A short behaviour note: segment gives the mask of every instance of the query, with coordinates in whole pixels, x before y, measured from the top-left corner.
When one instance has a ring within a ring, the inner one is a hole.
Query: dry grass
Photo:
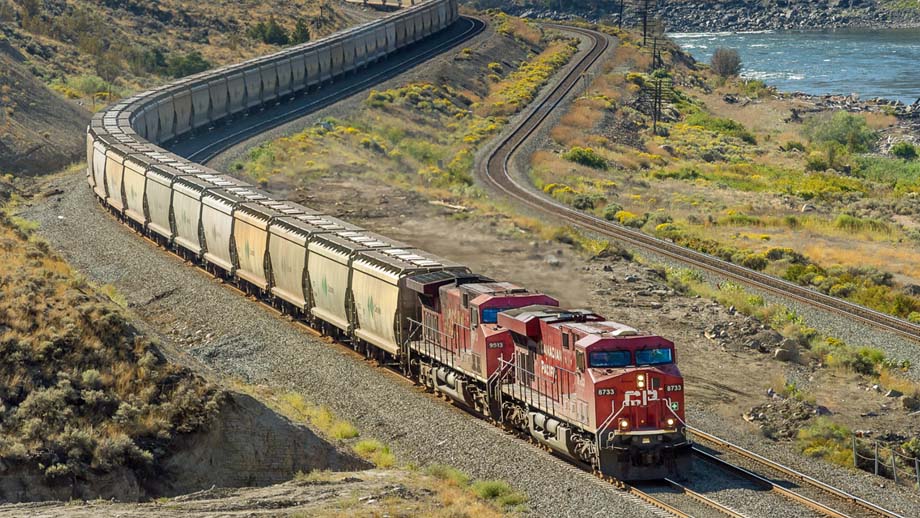
[[[29,16],[23,4],[12,3],[18,14],[15,20],[7,25],[22,38],[10,38],[11,43],[38,41],[50,54],[21,51],[29,55],[31,64],[41,77],[59,79],[58,90],[65,94],[89,99],[88,95],[66,86],[78,78],[115,74],[112,89],[117,96],[164,82],[168,78],[142,67],[138,58],[144,51],[159,49],[166,59],[196,51],[214,66],[235,62],[276,51],[278,47],[263,44],[246,37],[246,30],[250,26],[273,18],[290,32],[297,19],[302,18],[309,24],[312,37],[317,38],[354,24],[356,20],[336,3],[328,0],[297,0],[289,2],[194,2],[187,0],[163,0],[159,2],[135,2],[129,9],[126,2],[111,2],[106,5],[86,0],[72,0],[47,7],[38,2],[37,14]],[[97,65],[100,61],[113,64],[112,70],[103,73]],[[101,37],[97,27],[106,27],[107,33]]]
[[[864,114],[867,124],[872,130],[878,130],[890,127],[896,125],[898,121],[897,117],[882,113],[870,112]]]
[[[5,462],[37,466],[50,479],[107,471],[124,466],[143,474],[151,473],[177,436],[205,429],[220,407],[225,394],[186,369],[168,363],[152,343],[132,326],[111,299],[123,299],[111,288],[108,296],[98,293],[49,250],[45,242],[32,238],[4,214],[0,214],[0,351],[7,360],[0,365],[0,398],[3,402],[0,456]]]

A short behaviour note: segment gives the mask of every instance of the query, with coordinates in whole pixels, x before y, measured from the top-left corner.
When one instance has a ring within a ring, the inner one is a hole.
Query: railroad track
[[[692,490],[685,485],[673,480],[667,479],[659,482],[653,482],[633,485],[626,488],[628,492],[651,505],[679,518],[706,518],[710,516],[716,516],[734,518],[748,518],[747,516],[700,493]]]
[[[594,31],[563,25],[547,24],[586,36],[592,43],[592,48],[579,61],[549,95],[532,108],[528,116],[500,142],[487,158],[477,174],[486,185],[531,209],[552,217],[556,221],[564,222],[693,267],[713,273],[775,295],[849,318],[904,337],[920,343],[920,325],[824,294],[775,277],[742,267],[643,233],[618,225],[571,208],[535,191],[528,181],[513,176],[509,165],[512,158],[522,145],[543,125],[547,118],[575,87],[578,81],[597,61],[609,46],[608,37]]]
[[[339,88],[322,88],[313,95],[304,95],[287,104],[281,103],[267,108],[258,114],[246,117],[247,124],[241,126],[235,123],[241,119],[232,120],[229,124],[216,128],[205,136],[195,136],[170,143],[167,147],[176,154],[203,164],[235,145],[264,132],[333,104],[393,77],[420,64],[481,33],[487,25],[482,20],[472,17],[461,17],[456,23],[456,28],[443,39],[431,44],[425,44],[403,51],[402,59],[392,58],[371,66],[366,73],[343,80]]]
[[[836,518],[862,517],[905,518],[901,515],[886,509],[772,460],[713,435],[691,427],[690,432],[699,442],[711,446],[719,455],[714,454],[701,448],[700,445],[694,446],[694,456],[702,461],[711,463],[723,469],[733,472],[786,498],[797,502],[825,516]],[[758,471],[771,473],[769,477],[756,473],[752,470],[738,465],[739,463],[757,467]],[[834,503],[823,503],[828,498],[832,499]],[[726,458],[738,459],[730,463]]]

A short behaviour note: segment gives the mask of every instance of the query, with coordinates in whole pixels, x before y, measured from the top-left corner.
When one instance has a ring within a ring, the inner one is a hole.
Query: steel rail
[[[327,93],[312,98],[306,103],[292,110],[287,110],[276,116],[261,121],[208,143],[188,154],[185,158],[201,163],[205,163],[229,148],[249,138],[332,104],[392,77],[402,72],[413,68],[435,56],[480,33],[486,25],[483,21],[476,18],[463,16],[457,21],[467,23],[468,27],[462,32],[421,52],[407,60],[397,62],[362,78],[357,82],[340,89],[332,89]],[[386,61],[393,61],[392,57]]]
[[[607,37],[591,30],[562,25],[548,24],[561,29],[582,34],[593,40],[595,46],[554,89],[547,97],[534,107],[522,123],[503,139],[487,158],[477,174],[486,185],[531,208],[564,222],[660,255],[675,261],[717,274],[775,295],[850,318],[899,335],[920,343],[920,325],[806,288],[790,282],[743,267],[607,221],[574,209],[534,191],[531,185],[525,185],[511,173],[509,163],[522,144],[539,129],[553,111],[575,87],[579,78],[593,65],[608,46]]]
[[[819,502],[782,486],[764,477],[744,468],[730,463],[713,455],[694,447],[693,454],[715,465],[721,469],[749,480],[787,499],[801,504],[829,518],[850,518],[850,516]]]
[[[904,518],[903,516],[840,489],[836,488],[787,466],[783,465],[744,448],[710,434],[688,426],[689,431],[696,437],[730,452],[780,473],[791,479],[808,486],[814,488],[856,507],[886,518]],[[698,453],[720,462],[726,462],[705,452],[694,449],[694,453]]]
[[[649,494],[633,486],[626,486],[625,491],[629,494],[638,498],[643,501],[668,513],[678,518],[695,518],[691,515],[682,511],[676,507],[652,496]]]
[[[747,516],[736,511],[724,505],[719,503],[714,500],[688,488],[688,487],[678,482],[671,479],[665,479],[665,482],[671,486],[694,500],[720,512],[732,518],[747,518]]]

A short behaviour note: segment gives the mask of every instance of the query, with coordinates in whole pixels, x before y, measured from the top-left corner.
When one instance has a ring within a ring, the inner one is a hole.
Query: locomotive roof
[[[583,332],[587,334],[602,337],[636,336],[640,334],[639,331],[632,327],[612,321],[599,321],[601,322],[565,323],[566,327]]]
[[[408,277],[406,284],[407,288],[422,294],[431,295],[435,294],[440,287],[450,284],[461,285],[467,282],[484,282],[491,281],[491,279],[474,273],[445,270],[419,274]]]
[[[584,322],[589,321],[595,322],[599,321],[603,318],[588,309],[567,309],[553,306],[543,305],[531,305],[520,308],[512,309],[502,312],[506,315],[525,322],[536,318],[552,323]]]
[[[535,294],[527,289],[509,282],[476,282],[461,285],[461,289],[475,295],[512,295]]]

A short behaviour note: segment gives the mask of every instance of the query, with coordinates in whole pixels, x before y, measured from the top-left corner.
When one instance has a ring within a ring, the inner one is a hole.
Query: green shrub
[[[622,206],[616,203],[610,203],[604,207],[603,212],[603,216],[605,220],[610,221],[616,221],[617,219],[616,214],[624,209]]]
[[[809,457],[820,458],[839,465],[852,466],[851,431],[844,426],[833,423],[827,418],[821,417],[816,420],[814,424],[799,430],[797,438],[800,451]]]
[[[572,206],[577,209],[582,210],[590,210],[594,209],[594,200],[592,196],[584,194],[579,194],[574,197],[572,202]]]
[[[628,211],[622,210],[617,212],[614,216],[617,221],[621,224],[625,226],[636,228],[641,228],[645,223],[645,218],[640,217]]]
[[[486,500],[493,500],[510,493],[513,491],[511,487],[507,482],[500,480],[480,480],[473,483],[472,488],[475,494],[479,497]]]
[[[721,134],[738,138],[747,143],[752,144],[756,144],[756,138],[740,123],[730,119],[713,117],[701,111],[698,111],[686,117],[685,123],[692,126],[698,126],[704,129]]]
[[[753,98],[761,98],[775,91],[772,87],[767,86],[765,82],[761,80],[753,79],[751,80],[745,80],[741,82],[740,89],[743,94]]]
[[[304,43],[310,41],[311,36],[305,20],[299,17],[296,22],[295,27],[290,37],[290,43],[295,44]]]
[[[877,219],[867,218],[860,218],[847,214],[841,214],[834,220],[834,226],[839,229],[846,230],[853,232],[868,231],[879,233],[891,234],[891,230],[889,226],[886,222]]]
[[[173,77],[182,77],[202,72],[210,68],[211,64],[206,60],[202,56],[199,52],[195,51],[183,56],[174,56],[169,58],[166,69],[168,74]]]
[[[276,45],[285,45],[290,42],[290,38],[284,28],[277,23],[273,17],[267,22],[260,22],[255,25],[250,27],[247,31],[247,36],[253,39],[267,44]]]
[[[914,192],[920,192],[920,160],[905,160],[874,156],[861,156],[857,158],[858,165],[857,172],[861,177],[886,184],[899,194]]]
[[[721,47],[717,49],[711,57],[710,64],[712,70],[722,77],[730,77],[739,75],[742,68],[742,62],[738,51],[735,49]]]
[[[837,143],[854,153],[862,153],[867,152],[874,148],[877,140],[877,134],[869,128],[865,118],[861,116],[838,110],[831,118],[815,117],[806,124],[805,131],[806,136],[813,142],[818,144]]]
[[[918,154],[916,147],[910,143],[906,142],[900,142],[891,147],[891,154],[896,157],[906,160],[912,160],[917,158]]]
[[[370,461],[379,468],[387,468],[395,465],[395,457],[390,451],[389,447],[383,445],[380,441],[373,439],[365,439],[356,443],[353,448],[358,455]]]
[[[453,467],[442,464],[432,464],[425,469],[425,472],[429,475],[441,480],[447,481],[458,487],[464,487],[470,484],[470,478],[464,473]]]
[[[575,146],[561,156],[566,160],[580,164],[591,168],[603,170],[607,168],[607,162],[605,158],[600,155],[593,149],[584,147]]]
[[[802,152],[806,151],[805,145],[800,142],[796,141],[787,141],[784,145],[780,146],[780,150],[787,152],[793,151],[794,150]]]
[[[828,161],[823,154],[817,151],[812,151],[806,158],[806,165],[805,167],[807,171],[818,172],[827,170],[829,167]]]

